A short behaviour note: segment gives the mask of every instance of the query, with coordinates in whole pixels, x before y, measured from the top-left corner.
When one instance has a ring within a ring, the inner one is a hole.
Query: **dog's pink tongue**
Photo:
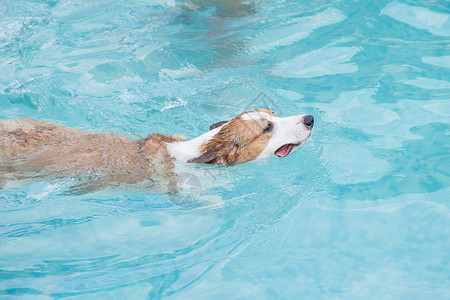
[[[293,147],[293,145],[291,144],[287,144],[278,149],[275,153],[276,155],[280,157],[284,157],[288,155],[291,151]]]

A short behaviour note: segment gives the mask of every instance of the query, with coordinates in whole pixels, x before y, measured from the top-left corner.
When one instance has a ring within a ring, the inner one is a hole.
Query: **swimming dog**
[[[0,188],[7,180],[22,180],[37,176],[80,177],[99,180],[103,183],[120,183],[145,185],[150,183],[153,188],[158,187],[164,192],[177,190],[175,163],[198,164],[232,165],[273,156],[285,157],[308,141],[314,124],[314,118],[310,115],[300,115],[282,118],[266,108],[242,113],[230,120],[216,123],[210,126],[210,130],[204,134],[191,140],[186,140],[180,137],[160,134],[150,134],[146,138],[136,141],[116,134],[94,133],[60,125],[47,121],[24,118],[16,120],[0,120]]]

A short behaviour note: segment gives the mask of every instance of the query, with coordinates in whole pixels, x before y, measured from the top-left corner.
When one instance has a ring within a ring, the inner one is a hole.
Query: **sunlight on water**
[[[277,115],[313,114],[316,122],[310,143],[288,157],[227,167],[195,166],[182,175],[185,188],[179,196],[157,194],[142,190],[104,189],[87,192],[77,188],[77,179],[37,180],[10,184],[0,190],[0,298],[18,295],[36,299],[67,297],[72,299],[103,298],[258,299],[450,299],[450,173],[450,11],[447,1],[286,1],[144,1],[4,0],[0,5],[0,119],[31,117],[95,132],[114,132],[137,139],[150,133],[183,134],[192,139],[206,131],[212,123],[227,120],[245,110],[269,106]]]

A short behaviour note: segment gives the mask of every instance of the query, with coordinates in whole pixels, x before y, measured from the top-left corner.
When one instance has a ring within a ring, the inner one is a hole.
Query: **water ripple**
[[[419,29],[427,29],[430,33],[441,36],[450,36],[450,15],[443,13],[435,12],[426,8],[415,6],[405,4],[394,1],[384,8],[381,13],[401,22],[403,22]]]
[[[353,56],[357,54],[360,50],[358,47],[330,47],[328,48],[323,48],[307,53],[298,56],[290,60],[282,62],[272,69],[272,74],[280,77],[297,78],[309,78],[330,75],[350,73],[354,73],[358,71],[358,66],[354,63],[349,63]]]

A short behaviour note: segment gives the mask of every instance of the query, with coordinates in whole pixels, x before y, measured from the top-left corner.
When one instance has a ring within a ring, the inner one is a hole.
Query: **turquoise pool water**
[[[317,121],[309,144],[284,159],[273,159],[225,168],[204,167],[204,175],[196,176],[188,193],[180,199],[137,190],[102,190],[85,193],[73,193],[74,179],[51,181],[38,180],[0,190],[0,298],[46,299],[64,297],[71,299],[138,299],[142,298],[205,299],[450,299],[450,8],[447,1],[279,1],[249,2],[150,0],[91,1],[83,0],[3,0],[0,5],[0,119],[28,116],[96,132],[134,133],[143,136],[150,132],[183,133],[195,138],[211,125],[253,107],[270,106],[278,115],[313,114]],[[211,189],[204,181],[214,182]]]

